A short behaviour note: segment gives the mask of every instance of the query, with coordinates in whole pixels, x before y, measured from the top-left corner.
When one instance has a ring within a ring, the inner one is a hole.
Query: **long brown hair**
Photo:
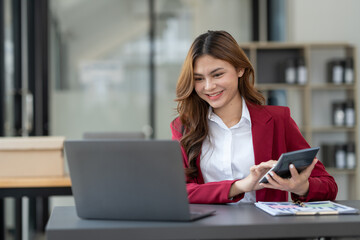
[[[238,86],[240,94],[248,104],[262,105],[265,101],[263,96],[254,88],[254,70],[249,60],[234,38],[228,33],[224,31],[209,31],[201,35],[196,38],[190,48],[184,63],[177,83],[176,92],[177,96],[176,101],[178,102],[177,109],[182,126],[182,136],[180,143],[185,150],[189,160],[189,168],[185,170],[188,177],[196,177],[198,174],[198,169],[196,165],[196,160],[201,151],[202,144],[208,133],[207,115],[209,104],[198,96],[194,89],[194,74],[193,70],[194,64],[197,58],[203,55],[209,55],[215,58],[226,61],[234,66],[237,70],[241,69],[245,69],[243,76],[239,80]]]

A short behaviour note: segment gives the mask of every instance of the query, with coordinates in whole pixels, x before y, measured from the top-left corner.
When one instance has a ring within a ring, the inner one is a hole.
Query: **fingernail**
[[[265,175],[266,179],[269,179],[269,176],[267,175]]]
[[[290,164],[290,168],[294,168],[294,165],[292,164]]]
[[[270,172],[270,175],[273,176],[273,172]]]

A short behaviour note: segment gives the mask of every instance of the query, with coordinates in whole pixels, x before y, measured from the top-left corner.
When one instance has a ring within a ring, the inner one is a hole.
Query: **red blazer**
[[[252,132],[255,160],[256,165],[269,160],[277,160],[282,153],[306,148],[310,147],[303,137],[296,124],[290,115],[290,111],[288,107],[272,106],[259,106],[247,104],[252,122]],[[190,203],[223,203],[236,202],[243,198],[244,193],[230,200],[228,196],[231,185],[237,180],[227,180],[216,182],[205,183],[200,168],[200,155],[196,163],[199,170],[198,178],[187,178],[187,190]],[[318,161],[309,178],[309,193],[302,201],[329,200],[335,200],[338,191],[336,182],[332,176],[327,173],[322,163]],[[288,192],[265,188],[260,190],[256,191],[256,201],[288,201]],[[178,117],[171,123],[172,139],[180,141],[182,134],[182,125]],[[188,167],[188,158],[183,147],[181,147],[183,158],[184,169]],[[291,195],[293,199],[299,197],[294,194]]]

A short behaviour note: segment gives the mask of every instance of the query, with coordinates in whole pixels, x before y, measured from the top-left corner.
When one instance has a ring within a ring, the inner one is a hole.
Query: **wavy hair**
[[[191,178],[198,176],[198,169],[196,165],[196,160],[201,151],[202,144],[208,133],[207,115],[209,104],[198,96],[194,88],[195,84],[194,79],[194,64],[197,58],[203,55],[209,55],[215,58],[226,61],[231,64],[237,69],[245,69],[243,76],[239,78],[238,91],[248,104],[263,105],[265,101],[261,93],[256,90],[254,86],[255,77],[253,68],[249,60],[234,38],[230,34],[225,31],[209,31],[206,33],[202,34],[195,39],[190,48],[185,60],[177,83],[176,90],[177,111],[182,125],[181,130],[183,135],[180,142],[188,157],[189,161],[189,166],[186,170],[186,175]]]

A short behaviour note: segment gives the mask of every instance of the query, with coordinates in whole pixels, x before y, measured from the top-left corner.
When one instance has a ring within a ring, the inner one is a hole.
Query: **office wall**
[[[360,21],[360,16],[359,12],[360,8],[360,1],[354,0],[344,0],[340,1],[334,0],[296,0],[292,1],[287,1],[288,27],[288,40],[292,42],[345,42],[353,44],[357,47],[357,57],[358,61],[357,66],[357,81],[360,81],[360,76],[359,72],[360,66],[360,50],[359,46],[360,40],[360,32],[357,25]],[[346,189],[348,177],[341,175],[336,175],[336,180],[339,186],[338,200],[344,198],[347,194]],[[360,188],[360,180],[357,178],[357,187]],[[359,122],[360,116],[360,111],[358,111],[357,119]],[[356,146],[358,151],[360,150],[360,146]],[[360,102],[357,102],[357,106],[359,106]],[[356,95],[359,96],[359,91]]]
[[[356,0],[344,0],[340,1],[334,0],[319,0],[315,1],[309,0],[297,0],[293,1],[287,1],[288,7],[288,17],[289,23],[288,28],[288,41],[347,41],[354,44],[358,44],[360,39],[360,33],[357,26],[360,21],[360,16],[359,12],[360,8],[360,2]]]

